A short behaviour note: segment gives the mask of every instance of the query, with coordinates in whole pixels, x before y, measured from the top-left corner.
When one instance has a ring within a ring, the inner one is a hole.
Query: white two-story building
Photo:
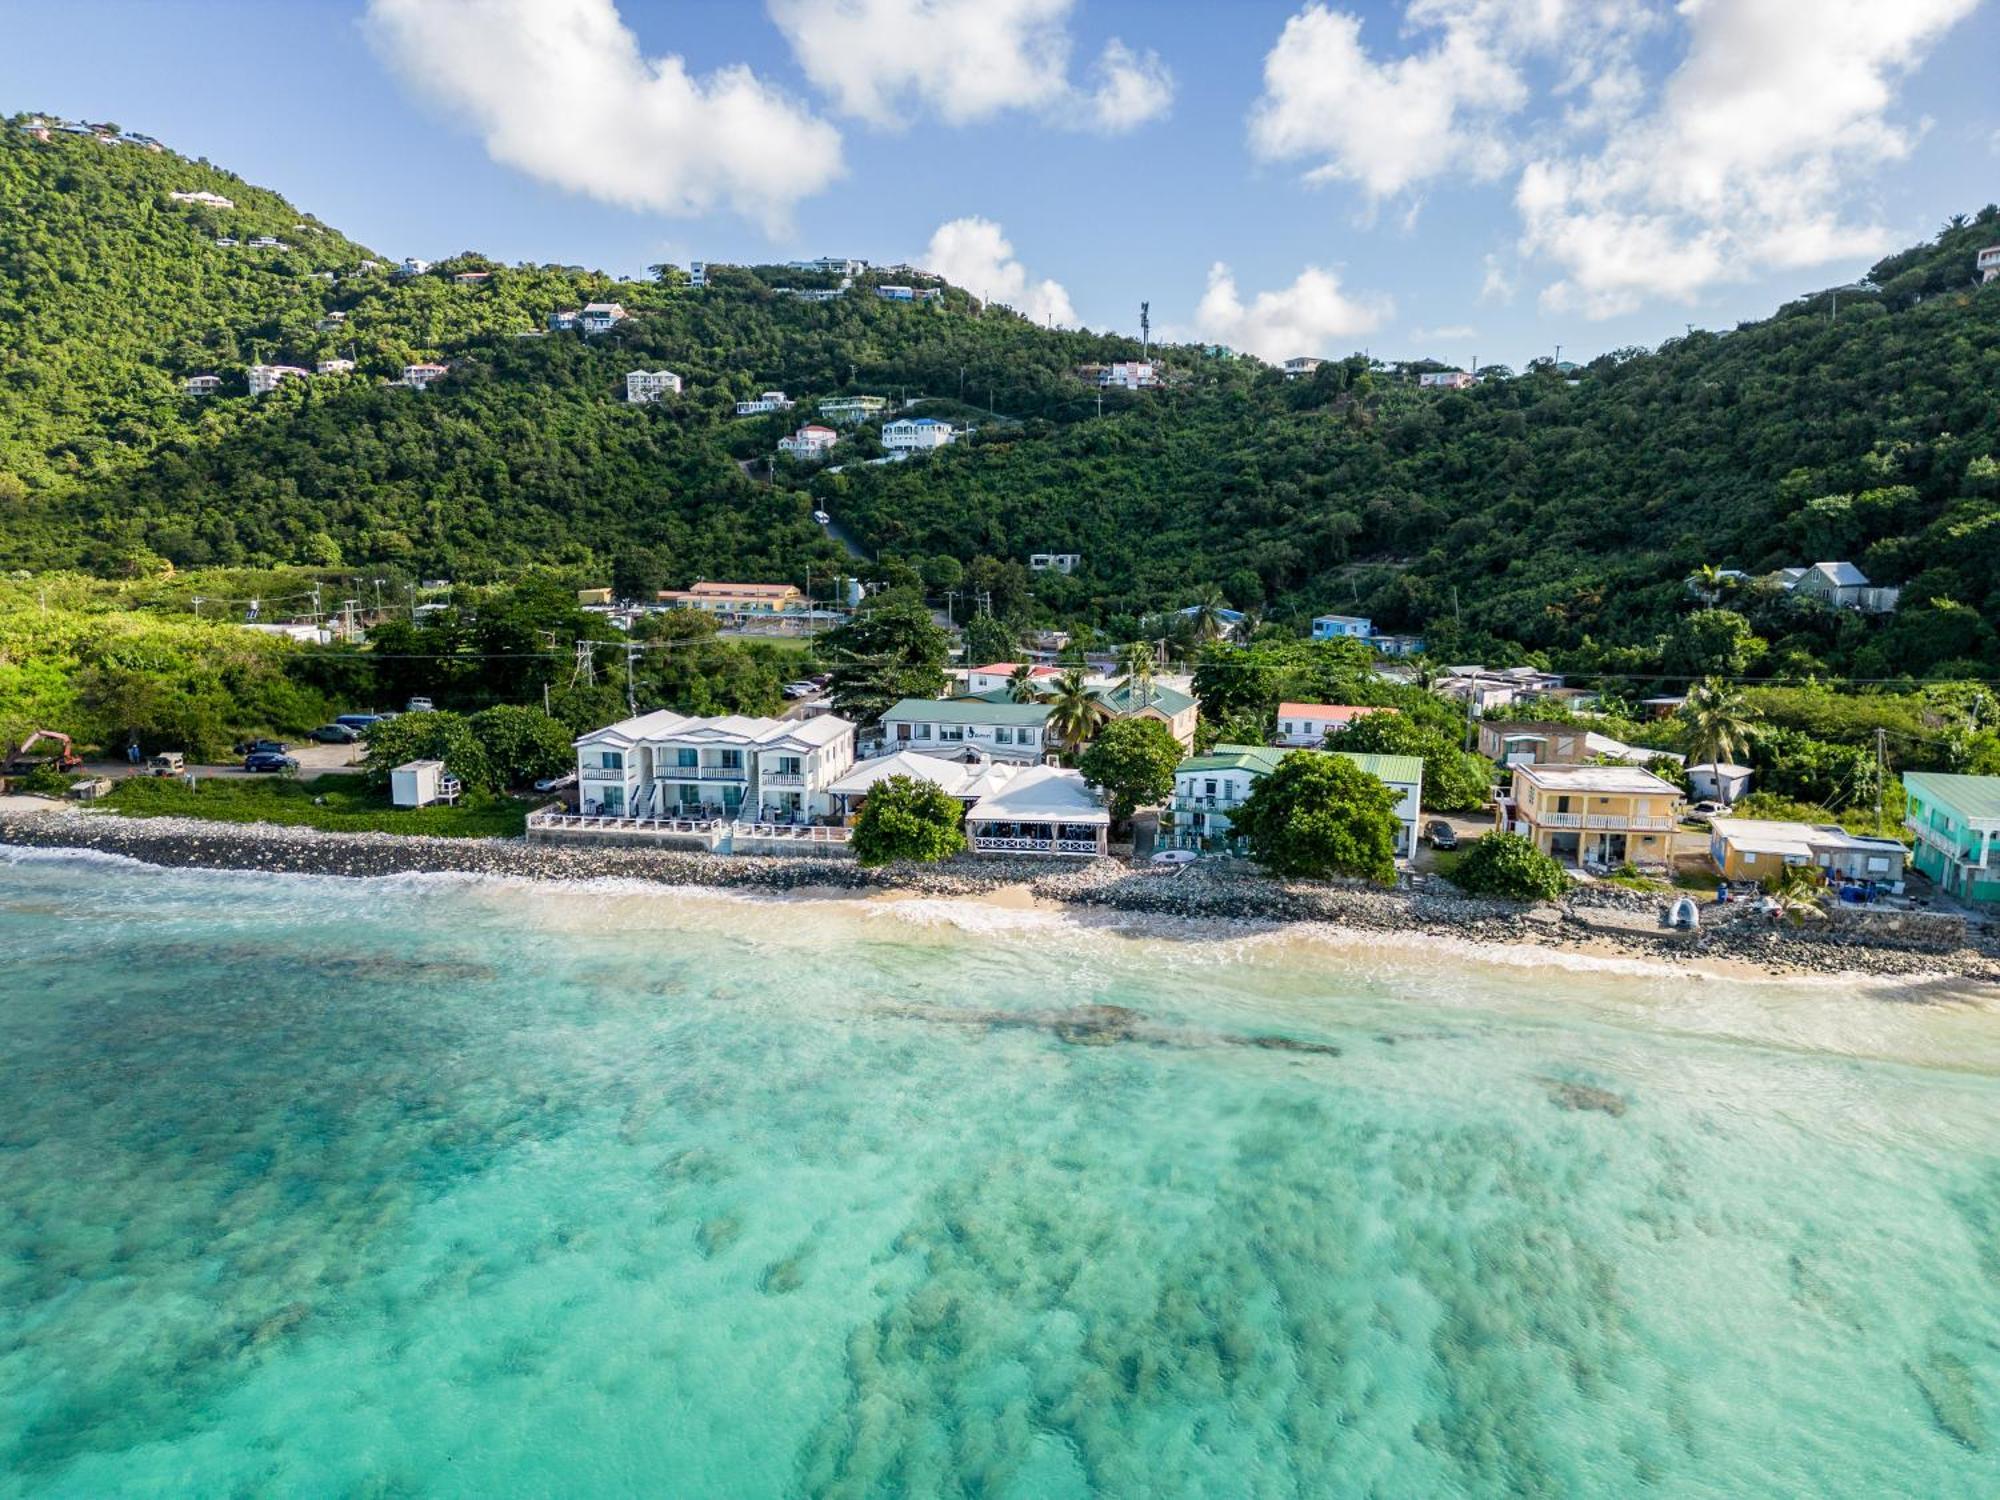
[[[654,371],[637,370],[629,372],[625,378],[627,402],[633,404],[655,403],[667,395],[679,395],[683,387],[682,378],[674,372],[662,369]]]
[[[932,418],[917,418],[887,422],[881,429],[881,439],[885,449],[892,454],[906,454],[929,451],[951,444],[959,434],[952,424]]]
[[[949,755],[970,745],[997,761],[1039,762],[1053,749],[1046,724],[1052,708],[1046,703],[989,702],[979,699],[903,699],[886,712],[881,720],[887,750]]]
[[[579,810],[587,817],[724,819],[757,822],[799,822],[828,815],[831,807],[826,791],[855,761],[855,726],[832,714],[805,720],[780,720],[744,716],[692,717],[662,709],[601,728],[577,739]]]

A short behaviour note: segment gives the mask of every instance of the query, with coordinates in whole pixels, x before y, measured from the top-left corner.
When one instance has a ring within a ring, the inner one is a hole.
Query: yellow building
[[[1673,836],[1683,808],[1679,789],[1644,769],[1618,765],[1531,765],[1515,765],[1510,788],[1496,802],[1496,828],[1528,836],[1539,849],[1566,864],[1613,868],[1627,862],[1665,866],[1671,862]]]
[[[663,590],[658,593],[658,601],[675,607],[694,609],[729,616],[777,615],[806,611],[806,596],[795,586],[788,584],[698,582],[686,590]]]

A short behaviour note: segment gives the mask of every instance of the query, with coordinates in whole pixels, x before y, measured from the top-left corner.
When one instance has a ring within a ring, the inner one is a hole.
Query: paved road
[[[286,753],[300,762],[299,776],[308,778],[322,774],[354,774],[362,770],[359,761],[362,750],[360,745],[324,745],[308,742],[291,745]],[[129,776],[150,774],[144,764],[135,767],[122,760],[87,760],[82,769],[89,774],[118,779]],[[187,769],[200,778],[223,778],[242,777],[269,773],[250,773],[243,771],[239,760],[213,765],[190,764]]]

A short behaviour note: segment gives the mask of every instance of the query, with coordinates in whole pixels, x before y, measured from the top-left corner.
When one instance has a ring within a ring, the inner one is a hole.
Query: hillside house
[[[452,275],[451,280],[455,285],[468,287],[482,285],[491,279],[491,273],[486,271],[463,271]]]
[[[271,249],[283,251],[289,251],[292,247],[274,236],[266,235],[257,235],[247,241],[248,248]]]
[[[1316,640],[1356,639],[1365,641],[1375,633],[1372,620],[1368,618],[1333,614],[1316,616],[1311,623],[1311,639]]]
[[[1043,703],[988,702],[983,699],[930,700],[904,698],[883,714],[881,723],[888,750],[949,755],[969,746],[994,760],[1037,763],[1054,747],[1046,727],[1051,708]]]
[[[578,326],[585,335],[599,335],[607,332],[629,316],[621,303],[590,303],[583,308],[578,318]]]
[[[807,599],[795,585],[777,583],[748,583],[699,581],[684,590],[662,590],[655,595],[659,602],[671,608],[693,609],[737,620],[758,617],[773,617],[804,613],[807,608]]]
[[[2000,281],[2000,244],[1980,249],[1976,255],[1976,270],[1983,284]]]
[[[1284,376],[1288,379],[1304,378],[1314,375],[1324,361],[1313,357],[1293,357],[1285,360],[1282,367]]]
[[[1072,574],[1080,563],[1081,555],[1072,553],[1037,553],[1030,556],[1029,565],[1031,571],[1054,571],[1067,575]]]
[[[708,284],[707,274],[709,266],[705,261],[691,260],[688,266],[687,286],[691,289],[704,289]]]
[[[836,425],[850,425],[875,416],[886,410],[888,404],[886,397],[871,395],[821,399],[818,404],[818,415]]]
[[[342,357],[335,357],[320,360],[316,364],[316,374],[327,375],[351,373],[356,370],[356,363],[353,359]]]
[[[906,285],[879,285],[875,287],[875,294],[879,299],[908,302],[915,300],[915,289]]]
[[[1397,709],[1385,707],[1353,706],[1281,702],[1277,709],[1275,742],[1282,746],[1298,748],[1319,748],[1330,733],[1345,732],[1357,719],[1378,713],[1396,714]]]
[[[761,822],[797,822],[831,813],[827,790],[854,762],[855,727],[833,714],[797,721],[740,716],[692,717],[662,709],[601,728],[577,739],[579,807],[585,817],[634,818],[746,819]]]
[[[1816,825],[1771,820],[1719,817],[1711,820],[1710,857],[1721,877],[1734,881],[1762,881],[1778,875],[1786,865],[1818,868],[1829,881],[1848,880],[1893,884],[1902,881],[1906,852],[1901,840],[1853,835],[1834,824]]]
[[[426,363],[414,363],[403,366],[400,385],[422,392],[449,373],[450,366],[446,364]]]
[[[815,461],[825,456],[837,443],[838,435],[833,428],[816,424],[806,424],[791,434],[780,439],[777,445],[780,451],[804,462]]]
[[[1626,766],[1516,764],[1510,788],[1496,799],[1496,829],[1526,835],[1541,851],[1568,865],[1612,869],[1626,863],[1662,867],[1670,864],[1673,834],[1684,804],[1678,788],[1643,769]]]
[[[1153,361],[1137,361],[1115,361],[1109,364],[1087,364],[1076,367],[1076,375],[1087,383],[1101,388],[1134,390],[1157,388],[1162,382]]]
[[[1423,654],[1426,648],[1424,637],[1410,634],[1375,634],[1368,637],[1368,644],[1379,653],[1386,656],[1403,657]]]
[[[1607,761],[1642,766],[1659,759],[1681,764],[1685,757],[1668,751],[1629,745],[1576,724],[1535,720],[1497,721],[1483,721],[1478,728],[1477,751],[1503,768],[1518,765],[1576,765]]]
[[[1093,694],[1115,720],[1150,719],[1165,724],[1184,752],[1192,749],[1198,722],[1198,701],[1189,693],[1165,683],[1141,684],[1121,680],[1097,687]]]
[[[2000,777],[1908,771],[1902,777],[1907,798],[1904,826],[1916,839],[1911,863],[1946,893],[1969,903],[2000,906]]]
[[[667,395],[679,395],[682,390],[682,379],[675,373],[665,369],[654,371],[631,371],[625,376],[626,401],[631,404],[654,404]]]
[[[1451,701],[1469,704],[1477,712],[1506,707],[1514,702],[1548,695],[1563,688],[1563,677],[1530,667],[1491,669],[1472,665],[1448,667],[1433,688],[1437,695]]]
[[[823,257],[815,260],[796,260],[785,263],[789,270],[837,276],[852,277],[867,272],[870,263],[864,260],[839,257]]]
[[[316,331],[325,332],[335,332],[341,330],[348,318],[348,314],[343,311],[334,311],[329,313],[315,323]]]
[[[1462,390],[1472,387],[1476,382],[1473,375],[1460,369],[1441,372],[1424,372],[1419,375],[1419,388],[1426,389]]]
[[[881,430],[881,438],[884,448],[891,454],[911,454],[930,451],[949,445],[957,439],[958,432],[950,423],[931,418],[893,420],[884,424]]]
[[[246,379],[250,396],[259,396],[270,392],[286,379],[308,379],[311,373],[302,367],[266,364],[254,364],[246,369]]]
[[[581,315],[580,309],[560,309],[550,313],[546,319],[548,331],[573,331],[578,328]]]
[[[822,303],[840,299],[845,294],[846,284],[836,289],[802,289],[786,287],[773,288],[773,295],[807,302]]]
[[[221,389],[222,381],[220,376],[213,374],[200,374],[185,378],[183,383],[184,395],[199,398],[215,394]]]
[[[1818,562],[1808,567],[1785,568],[1777,576],[1778,584],[1787,592],[1819,600],[1833,607],[1853,609],[1866,613],[1890,613],[1898,607],[1900,588],[1872,586],[1864,573],[1851,562]]]
[[[1020,663],[1004,661],[971,668],[966,672],[964,696],[977,696],[992,693],[1004,693],[1010,690],[1014,674],[1019,669]],[[1038,691],[1050,689],[1061,676],[1064,669],[1053,665],[1030,665],[1030,676]]]
[[[789,410],[795,403],[782,391],[766,391],[754,400],[738,401],[733,407],[736,416],[751,416]]]
[[[427,274],[431,268],[431,262],[412,257],[405,257],[391,272],[393,279],[409,279]]]
[[[224,196],[204,190],[190,192],[172,191],[167,195],[174,202],[193,204],[224,210],[233,210],[236,206],[232,200]]]
[[[214,246],[218,248],[236,248],[240,244],[237,238],[226,236],[217,236],[213,241]]]

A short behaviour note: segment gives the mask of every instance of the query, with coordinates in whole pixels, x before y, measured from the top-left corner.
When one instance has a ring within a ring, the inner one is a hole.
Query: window
[[[799,776],[803,774],[803,763],[801,757],[794,755],[784,755],[777,758],[776,769],[778,774],[788,776]]]
[[[622,751],[606,750],[600,752],[600,767],[609,770],[622,770],[624,766]]]
[[[676,749],[676,767],[689,768],[698,767],[699,761],[698,749],[690,747]]]
[[[1032,746],[1038,742],[1039,732],[1036,728],[1024,727],[1019,730],[1018,737],[1018,743],[1024,746]]]
[[[939,740],[950,742],[961,742],[965,737],[965,730],[963,725],[939,725]]]
[[[1868,856],[1866,863],[1866,872],[1872,875],[1885,874],[1891,870],[1891,860],[1885,856]]]
[[[734,749],[726,749],[718,752],[718,763],[722,768],[730,770],[741,770],[743,765],[742,751]]]
[[[1218,782],[1212,778],[1206,780],[1204,784],[1205,790],[1205,795],[1212,796],[1216,795],[1218,790]]]
[[[929,741],[932,737],[932,726],[926,723],[914,725],[914,738],[921,741]]]
[[[624,790],[622,786],[613,785],[604,788],[601,797],[601,809],[607,815],[621,815],[624,810]]]

